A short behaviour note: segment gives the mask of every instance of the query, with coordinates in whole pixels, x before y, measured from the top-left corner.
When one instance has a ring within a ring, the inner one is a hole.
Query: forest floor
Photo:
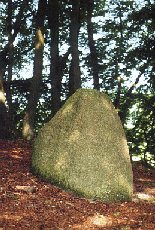
[[[124,230],[133,229],[148,229],[152,230],[155,229],[155,169],[147,169],[142,166],[141,163],[134,163],[133,167],[134,179],[134,194],[132,202],[115,203],[107,204],[97,201],[92,201],[77,197],[71,193],[64,191],[57,187],[45,182],[33,175],[30,168],[32,148],[30,144],[21,140],[15,141],[4,141],[0,140],[0,212],[0,230],[10,230],[14,229],[19,230],[71,230],[75,229],[79,230],[114,229],[120,229]]]

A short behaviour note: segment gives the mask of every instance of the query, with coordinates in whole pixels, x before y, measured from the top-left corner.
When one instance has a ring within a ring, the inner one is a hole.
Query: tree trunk
[[[52,89],[51,93],[52,101],[52,116],[54,116],[56,112],[60,109],[61,105],[61,83],[62,77],[60,73],[59,52],[59,0],[49,0],[48,3],[48,20],[50,31],[51,41],[50,46],[51,56],[50,75]]]
[[[99,72],[98,61],[97,52],[94,39],[93,36],[93,28],[92,17],[94,5],[94,0],[88,0],[87,3],[87,23],[88,39],[88,45],[90,49],[90,63],[92,71],[93,78],[93,82],[94,88],[95,89],[99,90],[100,89],[99,80]]]
[[[38,10],[36,20],[37,31],[36,32],[35,50],[34,63],[33,76],[30,87],[30,92],[26,113],[23,120],[23,128],[22,133],[24,138],[28,140],[30,140],[33,138],[34,134],[35,118],[39,96],[41,80],[42,78],[43,60],[44,40],[44,23],[46,11],[47,3],[45,0],[40,0],[38,4]]]
[[[13,61],[14,57],[13,56],[13,49],[14,49],[13,45],[12,28],[12,14],[13,14],[12,10],[13,5],[12,0],[9,0],[8,3],[8,13],[6,21],[7,21],[7,27],[8,45],[8,72],[7,83],[6,94],[6,98],[8,106],[8,128],[11,136],[13,136],[14,130],[15,129],[13,119],[13,112],[12,95],[12,90],[10,86],[11,80],[12,82],[12,77]]]
[[[9,127],[11,123],[11,121],[9,121],[10,117],[8,114],[6,106],[6,101],[4,89],[3,84],[3,80],[4,74],[6,70],[6,66],[8,65],[8,84],[12,77],[12,73],[13,49],[13,43],[20,29],[21,21],[23,17],[24,19],[24,11],[28,4],[27,0],[23,0],[21,4],[21,6],[18,13],[16,17],[16,20],[13,24],[12,19],[12,15],[10,15],[12,10],[12,1],[10,0],[8,2],[8,16],[6,22],[6,31],[8,31],[8,42],[5,46],[3,50],[4,51],[0,51],[0,138],[6,139],[6,138],[10,137],[10,133]],[[8,101],[8,103],[9,107],[12,102],[11,94],[8,87],[6,94]],[[14,30],[12,30],[12,23],[13,25]]]
[[[6,105],[6,100],[3,88],[3,73],[0,65],[0,139],[7,139],[9,137],[8,126],[8,118],[7,120],[8,115]],[[0,58],[0,62],[1,64],[1,60]]]
[[[72,3],[71,19],[70,32],[70,43],[72,59],[71,62],[69,78],[69,96],[73,94],[77,89],[81,87],[81,79],[80,75],[79,58],[78,43],[79,25],[79,17],[80,5],[80,1],[78,0],[73,0],[71,1]]]
[[[0,139],[7,139],[9,137],[8,126],[8,115],[6,105],[6,99],[3,84],[3,78],[7,64],[8,64],[7,54],[7,50],[5,48],[4,50],[0,52]]]

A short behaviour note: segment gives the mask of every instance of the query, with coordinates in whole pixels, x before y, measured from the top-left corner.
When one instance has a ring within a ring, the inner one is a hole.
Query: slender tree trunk
[[[119,21],[119,28],[120,38],[118,44],[119,44],[118,46],[119,48],[117,50],[117,54],[115,62],[115,78],[116,78],[118,83],[117,84],[118,88],[117,89],[117,93],[114,104],[115,108],[119,111],[121,102],[121,98],[122,84],[122,80],[119,67],[119,64],[123,58],[122,56],[123,56],[124,37],[123,36],[123,26],[122,15],[121,6],[118,2],[117,4],[119,8],[119,14],[118,12]]]
[[[99,79],[99,74],[98,57],[97,52],[94,39],[93,36],[94,32],[93,31],[93,26],[92,19],[94,4],[94,0],[88,0],[87,3],[87,23],[88,39],[88,45],[90,49],[90,63],[92,71],[93,79],[94,90],[95,89],[100,90]]]
[[[7,22],[7,26],[8,44],[8,74],[7,83],[6,94],[6,98],[8,106],[8,119],[9,127],[8,127],[11,137],[13,134],[14,130],[13,113],[12,95],[12,90],[10,86],[11,80],[12,82],[12,78],[13,60],[13,49],[14,49],[13,45],[12,28],[12,11],[13,5],[12,0],[9,0],[8,3],[8,15],[6,20]]]
[[[116,56],[114,64],[115,68],[115,73],[113,82],[114,80],[115,82],[117,78],[117,93],[114,101],[114,105],[116,110],[119,111],[120,105],[121,94],[122,86],[122,80],[121,75],[119,71],[119,59],[120,53],[118,52],[117,56]]]
[[[9,82],[12,77],[12,73],[13,55],[13,43],[20,29],[21,21],[23,17],[24,19],[24,11],[28,4],[27,0],[23,0],[20,8],[16,18],[16,21],[13,23],[10,15],[12,10],[12,1],[10,0],[8,2],[8,22],[6,19],[6,31],[8,31],[8,42],[2,51],[0,51],[0,138],[7,138],[10,136],[9,133],[10,129],[9,127],[11,122],[9,122],[10,116],[8,116],[8,112],[6,106],[6,101],[5,92],[6,94],[9,106],[10,106],[12,102],[11,94],[9,90],[11,89],[9,88],[8,88],[6,93],[4,90],[3,83],[3,79],[6,69],[7,64],[8,66],[8,84],[9,86]],[[12,25],[10,24],[14,24],[13,25],[14,30],[12,32]]]
[[[8,118],[7,120],[8,115],[6,105],[6,100],[4,91],[3,86],[3,79],[5,64],[3,57],[3,53],[1,51],[0,56],[0,139],[4,139],[8,138],[9,133],[8,132]]]
[[[60,69],[59,50],[59,0],[49,0],[48,3],[48,19],[50,31],[51,41],[50,45],[51,57],[50,75],[51,81],[51,86],[52,108],[52,115],[54,116],[56,112],[60,109],[61,105],[61,83],[62,77],[60,73]]]
[[[0,139],[5,139],[9,138],[9,128],[8,117],[8,113],[6,105],[6,100],[5,93],[3,85],[3,78],[5,71],[5,69],[7,65],[7,61],[6,57],[7,53],[5,51],[1,51],[0,54]]]
[[[36,33],[35,50],[34,62],[33,77],[31,81],[30,92],[26,113],[23,120],[23,128],[22,133],[24,138],[28,140],[30,140],[33,138],[34,134],[35,118],[39,96],[41,80],[42,78],[43,60],[44,40],[44,23],[46,11],[47,3],[45,0],[40,0],[38,4],[38,9],[36,21],[37,29]]]
[[[70,41],[71,53],[72,57],[70,70],[69,79],[69,96],[73,94],[77,89],[81,87],[81,80],[79,62],[79,58],[78,43],[79,25],[79,18],[80,4],[80,0],[73,0],[71,1],[72,3],[71,19],[70,32]]]
[[[119,76],[117,77],[118,85],[118,86],[116,98],[114,102],[115,109],[118,110],[119,110],[120,106],[121,94],[122,86],[121,82],[122,84],[122,80],[121,76]]]

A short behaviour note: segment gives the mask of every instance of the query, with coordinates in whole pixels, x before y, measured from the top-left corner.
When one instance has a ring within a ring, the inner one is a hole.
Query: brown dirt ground
[[[0,230],[10,230],[14,229],[19,230],[71,230],[75,229],[80,230],[91,229],[89,230],[104,229],[120,229],[124,230],[133,229],[148,229],[152,230],[155,229],[155,169],[147,169],[142,166],[141,163],[134,163],[133,167],[134,179],[134,196],[132,202],[115,203],[107,204],[97,201],[92,201],[77,197],[71,193],[63,191],[61,189],[43,181],[32,174],[30,167],[31,157],[31,145],[23,140],[13,141],[4,141],[0,140]]]

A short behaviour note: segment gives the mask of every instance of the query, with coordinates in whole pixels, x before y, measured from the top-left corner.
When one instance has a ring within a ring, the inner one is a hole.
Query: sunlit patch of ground
[[[12,142],[8,141],[0,141],[0,222],[0,230],[11,230],[15,229],[28,230],[32,229],[35,230],[61,229],[66,230],[79,229],[83,230],[88,229],[94,230],[99,229],[141,229],[139,230],[155,229],[155,205],[154,201],[155,195],[155,170],[151,169],[147,169],[142,166],[140,162],[134,163],[133,167],[134,179],[134,194],[132,202],[115,203],[107,204],[97,201],[86,200],[75,196],[71,193],[66,192],[50,184],[43,181],[32,174],[31,169],[31,146],[29,143],[21,141]]]

